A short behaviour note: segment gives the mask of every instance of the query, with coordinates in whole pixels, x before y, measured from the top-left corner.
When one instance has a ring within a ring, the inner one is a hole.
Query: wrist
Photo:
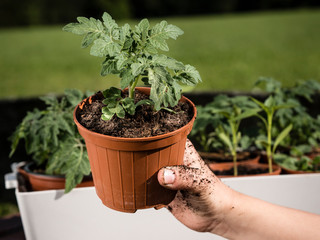
[[[212,200],[214,204],[213,210],[214,208],[214,213],[212,214],[213,218],[211,227],[209,231],[214,234],[226,237],[232,234],[232,228],[230,224],[229,220],[233,218],[232,216],[235,212],[235,208],[239,205],[237,203],[242,194],[232,189],[224,184],[219,180],[215,185],[215,193]]]

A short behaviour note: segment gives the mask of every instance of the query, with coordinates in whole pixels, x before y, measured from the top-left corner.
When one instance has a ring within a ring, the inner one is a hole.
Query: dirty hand
[[[220,228],[222,219],[225,211],[228,211],[228,206],[233,204],[231,202],[233,195],[233,191],[221,182],[206,165],[195,149],[191,141],[187,140],[184,157],[184,162],[185,166],[174,166],[162,168],[158,174],[158,180],[160,184],[166,188],[174,190],[179,190],[176,195],[175,199],[167,206],[168,209],[178,220],[191,229],[202,232],[210,232],[215,233],[218,231],[224,231],[224,229],[216,229]]]

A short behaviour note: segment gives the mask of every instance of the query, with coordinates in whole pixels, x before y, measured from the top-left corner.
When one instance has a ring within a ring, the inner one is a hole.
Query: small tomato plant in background
[[[109,120],[116,114],[120,119],[124,117],[126,113],[134,115],[136,107],[142,104],[147,104],[152,105],[154,110],[158,111],[169,106],[174,107],[180,99],[182,90],[180,84],[184,84],[193,86],[200,82],[201,78],[197,70],[193,66],[185,64],[158,52],[170,50],[167,44],[167,39],[174,39],[183,34],[182,30],[176,26],[169,24],[165,21],[158,23],[151,27],[147,19],[140,20],[140,23],[133,28],[128,24],[119,27],[109,14],[105,12],[102,17],[102,21],[93,18],[77,17],[78,22],[67,24],[62,30],[79,35],[84,35],[81,46],[85,48],[91,45],[90,53],[91,55],[103,58],[101,75],[115,74],[120,77],[120,89],[128,88],[128,97],[125,98],[121,97],[121,90],[113,87],[104,91],[105,102],[106,106],[102,110],[102,119]],[[151,88],[149,99],[142,102],[134,103],[134,92],[139,80]]]
[[[211,114],[216,114],[221,115],[226,120],[227,124],[220,124],[216,130],[218,136],[228,149],[231,154],[233,158],[234,170],[234,176],[238,176],[237,163],[237,151],[239,148],[239,143],[241,139],[241,133],[239,130],[240,124],[243,119],[248,118],[257,114],[261,109],[257,108],[255,104],[250,101],[248,97],[244,96],[229,97],[225,95],[218,95],[215,99],[209,106]]]
[[[262,102],[252,97],[252,101],[254,102],[264,111],[265,115],[260,114],[256,114],[256,116],[260,118],[264,124],[267,134],[267,140],[265,141],[260,141],[262,145],[266,148],[267,157],[268,159],[269,171],[271,174],[272,170],[272,160],[276,150],[278,146],[283,140],[290,132],[292,128],[292,124],[290,124],[283,129],[275,139],[273,139],[272,132],[272,128],[274,115],[277,110],[285,108],[290,108],[294,106],[292,105],[285,104],[279,105],[277,104],[273,97],[274,96],[270,96],[263,102]]]
[[[41,100],[45,102],[46,106],[44,110],[35,109],[27,114],[22,121],[17,127],[11,138],[11,149],[10,158],[13,155],[20,141],[24,139],[26,153],[32,156],[32,160],[39,168],[44,167],[44,173],[51,175],[65,175],[66,179],[65,190],[66,193],[70,192],[76,185],[80,183],[85,175],[89,175],[91,171],[85,144],[82,138],[78,132],[73,121],[73,109],[83,98],[94,93],[88,91],[85,95],[81,91],[74,89],[65,90],[65,95],[60,99],[54,96],[50,96],[42,97]]]

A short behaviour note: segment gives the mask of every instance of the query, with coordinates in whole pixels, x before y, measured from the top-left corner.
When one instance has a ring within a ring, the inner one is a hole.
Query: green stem
[[[274,114],[270,114],[269,116],[268,114],[268,122],[267,135],[268,133],[267,140],[267,154],[269,169],[269,173],[272,173],[273,169],[272,168],[272,153],[271,149],[272,145],[272,120],[273,116],[272,115]]]
[[[237,160],[237,156],[236,152],[233,152],[232,155],[233,155],[233,159],[234,171],[234,176],[238,176]]]
[[[135,99],[134,98],[135,88],[140,78],[140,76],[136,77],[136,78],[132,85],[129,85],[129,98]]]
[[[236,123],[228,123],[231,125],[232,135],[232,141],[233,149],[231,149],[232,154],[233,158],[234,172],[234,176],[238,176],[237,159],[237,155],[236,151],[237,147],[237,128]]]

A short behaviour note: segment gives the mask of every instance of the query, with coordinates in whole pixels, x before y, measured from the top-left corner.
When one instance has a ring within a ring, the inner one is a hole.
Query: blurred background
[[[62,93],[65,88],[73,88],[98,90],[107,88],[111,85],[119,85],[116,76],[100,77],[100,66],[102,59],[90,56],[87,49],[81,49],[80,45],[82,37],[61,31],[62,26],[70,22],[75,22],[77,16],[100,18],[105,10],[114,17],[120,25],[126,22],[134,25],[139,19],[147,17],[153,22],[165,19],[170,23],[177,25],[186,32],[178,40],[169,42],[170,51],[168,55],[186,63],[196,66],[204,81],[195,90],[232,90],[247,91],[251,90],[254,82],[261,76],[272,77],[288,85],[300,80],[314,79],[320,81],[320,2],[316,0],[219,0],[212,1],[202,0],[193,1],[189,0],[74,0],[66,1],[36,0],[0,0],[0,7],[0,98],[25,97],[42,95],[48,93]]]
[[[121,25],[127,22],[134,25],[141,19],[147,17],[153,24],[163,19],[180,27],[186,33],[174,41],[169,41],[170,51],[168,55],[178,60],[196,66],[204,81],[196,87],[195,91],[252,91],[254,82],[261,76],[271,77],[280,81],[287,87],[298,81],[312,79],[320,81],[320,1],[314,0],[196,0],[71,0],[0,0],[0,107],[2,112],[0,120],[1,147],[0,174],[0,217],[16,210],[14,191],[4,190],[3,175],[10,171],[10,162],[26,159],[9,159],[10,144],[7,139],[24,116],[27,111],[40,104],[34,98],[49,93],[62,94],[65,88],[77,88],[81,90],[102,90],[112,86],[119,86],[118,78],[114,76],[100,77],[100,68],[102,59],[89,55],[89,49],[80,49],[81,37],[60,30],[65,24],[76,21],[77,16],[101,18],[104,11],[108,12]]]

